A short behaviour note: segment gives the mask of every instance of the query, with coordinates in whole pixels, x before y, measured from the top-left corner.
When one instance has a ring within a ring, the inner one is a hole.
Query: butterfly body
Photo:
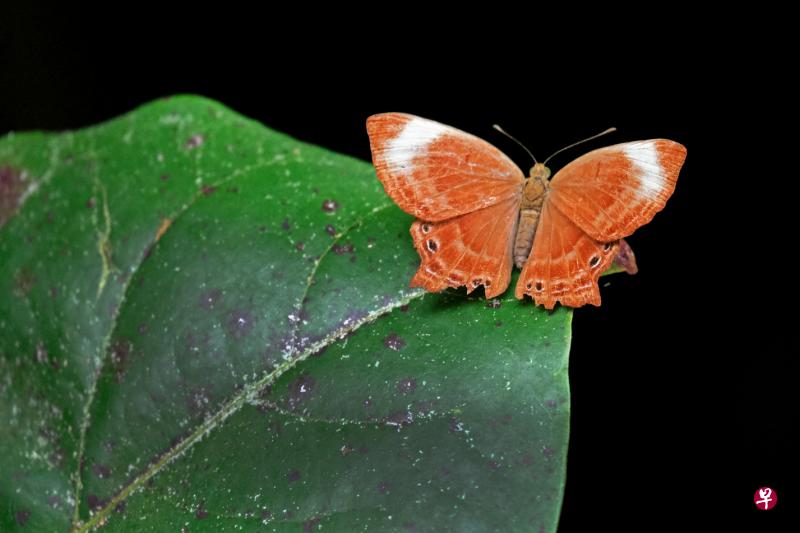
[[[507,290],[513,265],[523,268],[514,293],[519,299],[527,295],[550,310],[558,303],[573,307],[601,304],[597,279],[611,264],[617,254],[625,254],[633,270],[632,255],[621,239],[652,219],[671,195],[687,150],[680,144],[663,139],[625,143],[595,150],[576,159],[553,176],[545,165],[536,163],[527,179],[519,168],[499,150],[483,140],[443,124],[407,114],[387,113],[369,117],[367,124],[376,172],[386,191],[399,207],[417,218],[409,230],[422,263],[410,283],[435,293],[449,287],[466,286],[468,293],[483,285],[487,299]]]
[[[522,269],[530,253],[544,202],[549,189],[549,182],[550,170],[542,164],[538,163],[531,169],[530,177],[525,180],[520,207],[520,211],[514,244],[514,262],[516,267]]]

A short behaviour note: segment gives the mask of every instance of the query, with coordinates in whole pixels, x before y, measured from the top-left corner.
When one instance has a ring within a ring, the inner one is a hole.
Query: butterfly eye
[[[483,283],[486,288],[492,287],[491,286],[491,281],[490,279],[486,279]]]
[[[427,244],[427,248],[432,252],[436,252],[438,248],[436,241],[432,240],[428,240],[426,244]]]
[[[603,247],[603,251],[606,252],[610,250],[612,246],[612,243],[608,242],[609,243],[605,243]]]
[[[475,279],[472,282],[473,287],[476,288],[480,285],[482,284],[482,280],[479,278]]]
[[[598,256],[594,256],[590,259],[589,263],[590,267],[594,268],[595,267],[597,266],[600,261],[599,257]]]
[[[431,226],[428,224],[423,224],[421,227],[422,232],[426,234],[430,232],[431,230]]]

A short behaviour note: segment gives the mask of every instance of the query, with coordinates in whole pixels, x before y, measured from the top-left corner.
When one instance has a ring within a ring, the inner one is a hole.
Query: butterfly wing
[[[686,157],[686,148],[680,144],[666,139],[657,139],[625,143],[599,149],[585,154],[564,167],[553,177],[547,201],[570,220],[596,240],[602,242],[612,242],[631,234],[639,227],[649,222],[657,212],[663,208],[674,190],[680,169]]]
[[[673,141],[659,139],[619,144],[593,151],[570,163],[554,176],[545,202],[531,253],[520,277],[515,292],[518,299],[527,294],[550,310],[559,302],[564,306],[577,307],[587,304],[600,305],[600,295],[597,281],[602,273],[611,265],[620,247],[619,240],[651,220],[664,206],[674,190],[678,175],[686,155],[686,148]]]
[[[524,179],[522,171],[501,151],[479,138],[443,124],[411,115],[396,113],[372,115],[366,122],[377,175],[389,196],[406,212],[424,221],[437,222],[469,213],[516,198],[520,198]]]
[[[532,250],[518,281],[515,291],[516,298],[522,299],[525,294],[532,296],[536,303],[552,310],[557,302],[570,307],[579,307],[588,303],[599,307],[601,301],[597,281],[602,273],[611,265],[619,248],[618,241],[604,243],[595,240],[556,208],[548,196],[543,206],[540,222],[536,232]]]
[[[422,261],[420,267],[410,283],[412,287],[422,287],[431,292],[438,292],[447,287],[458,287],[466,285],[468,294],[483,284],[486,297],[491,298],[504,292],[508,286],[513,262],[512,257],[513,244],[519,212],[519,199],[512,198],[494,205],[447,220],[438,222],[415,221],[410,228],[414,243]]]

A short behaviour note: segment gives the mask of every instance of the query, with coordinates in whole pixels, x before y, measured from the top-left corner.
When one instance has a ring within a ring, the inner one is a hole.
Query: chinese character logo
[[[754,497],[754,503],[759,510],[771,510],[777,504],[778,498],[776,492],[772,489],[768,487],[762,487],[755,492]]]

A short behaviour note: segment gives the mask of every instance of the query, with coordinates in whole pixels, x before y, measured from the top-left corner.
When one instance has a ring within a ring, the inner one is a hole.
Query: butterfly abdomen
[[[537,176],[530,178],[526,181],[520,208],[520,212],[514,244],[514,264],[521,269],[529,257],[532,247],[548,186],[548,180]]]

